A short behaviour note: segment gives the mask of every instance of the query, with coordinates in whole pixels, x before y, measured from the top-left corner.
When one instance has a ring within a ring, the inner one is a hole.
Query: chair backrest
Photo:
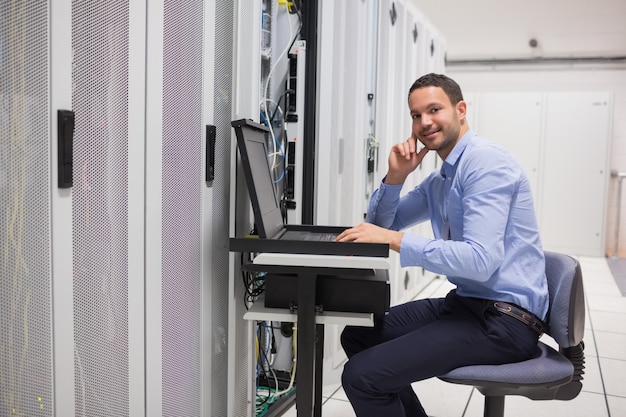
[[[550,308],[547,319],[548,328],[547,332],[563,349],[576,346],[582,341],[584,335],[585,313],[585,308],[582,275],[580,265],[577,260],[567,255],[553,252],[545,252],[546,270],[550,301]]]

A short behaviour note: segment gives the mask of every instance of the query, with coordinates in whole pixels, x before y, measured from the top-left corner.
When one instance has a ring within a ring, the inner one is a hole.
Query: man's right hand
[[[417,168],[429,150],[428,148],[423,148],[417,152],[417,141],[414,137],[410,137],[405,141],[394,145],[391,149],[388,160],[388,171],[385,179],[385,183],[390,185],[399,184],[403,184],[409,174]]]

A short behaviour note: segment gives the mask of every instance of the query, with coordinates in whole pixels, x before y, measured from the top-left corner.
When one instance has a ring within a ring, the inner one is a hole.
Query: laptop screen
[[[268,157],[267,142],[268,128],[250,120],[243,119],[231,122],[235,130],[238,147],[241,157],[245,177],[253,209],[257,230],[261,238],[271,238],[283,228],[283,219]]]

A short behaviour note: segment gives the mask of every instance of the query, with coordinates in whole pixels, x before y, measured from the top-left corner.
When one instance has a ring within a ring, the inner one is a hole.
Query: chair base
[[[504,410],[505,396],[493,396],[495,397],[486,396],[484,403],[484,417],[504,417]]]

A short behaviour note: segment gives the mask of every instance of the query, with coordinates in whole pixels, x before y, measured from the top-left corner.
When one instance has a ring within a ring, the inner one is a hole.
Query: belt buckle
[[[494,301],[493,305],[497,310],[518,320],[525,324],[537,332],[540,337],[543,333],[543,324],[539,321],[532,315],[521,309],[508,303],[499,301]]]
[[[493,302],[493,306],[500,311],[505,312],[512,312],[513,309],[511,305],[510,304],[498,301],[494,301],[496,302]]]

